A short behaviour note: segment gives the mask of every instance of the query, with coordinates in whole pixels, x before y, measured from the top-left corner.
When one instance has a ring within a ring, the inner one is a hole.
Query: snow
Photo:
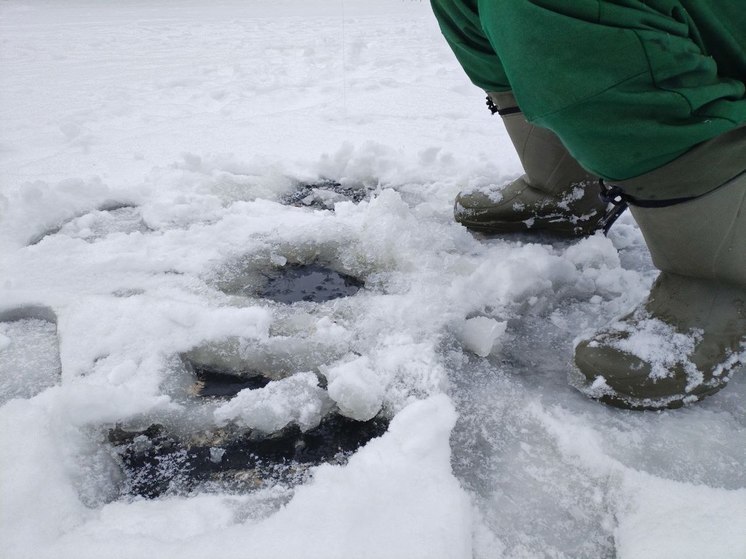
[[[364,356],[321,369],[322,373],[328,381],[328,394],[336,403],[342,415],[361,421],[367,421],[376,416],[381,410],[384,393],[384,388],[381,383],[367,356]]]
[[[7,558],[164,557],[378,557],[382,558],[697,557],[742,558],[746,553],[746,378],[736,372],[726,389],[691,408],[671,412],[635,413],[606,408],[568,387],[573,338],[631,310],[644,297],[655,275],[638,228],[626,214],[609,234],[571,242],[522,236],[488,239],[472,236],[452,220],[453,199],[461,188],[486,189],[522,172],[502,126],[484,107],[484,96],[467,81],[439,34],[427,2],[341,0],[185,1],[0,1],[0,368],[4,399],[0,412],[0,538]],[[392,420],[388,430],[340,464],[319,465],[298,487],[278,483],[246,493],[216,489],[144,499],[120,495],[121,471],[105,437],[111,426],[163,424],[180,433],[220,428],[228,420],[272,432],[291,422],[308,428],[333,410],[356,420],[380,414]],[[268,269],[317,262],[366,282],[355,296],[319,303],[284,305],[255,296]],[[220,404],[194,402],[189,362],[264,372],[274,382]],[[282,204],[300,185],[330,180],[364,195],[360,203],[316,190],[322,206]]]
[[[497,341],[500,339],[505,332],[507,327],[507,322],[502,322],[482,316],[470,318],[464,321],[460,334],[460,338],[465,348],[473,352],[480,357],[487,357],[493,350]]]
[[[296,374],[288,378],[268,383],[266,387],[254,390],[244,389],[228,402],[215,410],[214,415],[218,425],[225,425],[230,422],[266,433],[276,433],[291,423],[298,424],[303,431],[318,426],[331,405],[329,397],[318,385],[318,380],[315,374],[307,372]]]
[[[661,379],[670,376],[673,368],[679,365],[686,371],[689,383],[693,388],[702,382],[701,374],[690,360],[688,356],[693,354],[695,346],[700,342],[704,335],[702,330],[698,329],[686,334],[676,332],[674,328],[641,309],[635,312],[634,319],[639,321],[639,328],[634,329],[624,322],[618,321],[610,326],[615,334],[618,338],[612,340],[612,346],[637,357],[651,365],[650,378]]]

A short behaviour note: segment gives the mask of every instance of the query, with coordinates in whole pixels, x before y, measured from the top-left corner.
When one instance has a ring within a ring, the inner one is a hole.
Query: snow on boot
[[[732,372],[746,362],[746,171],[708,193],[670,205],[660,202],[643,207],[630,200],[630,208],[642,231],[656,267],[663,270],[646,301],[630,314],[603,329],[589,340],[580,341],[575,350],[575,362],[580,374],[570,382],[589,396],[619,407],[634,409],[675,408],[716,392],[726,384]],[[680,185],[679,177],[707,172],[695,153],[669,164],[670,179]],[[746,142],[740,140],[727,148],[736,169],[746,164]],[[717,169],[711,168],[709,175],[723,174],[728,165],[720,165]],[[662,174],[654,171],[649,178],[659,178]]]
[[[602,228],[607,204],[600,199],[599,179],[585,171],[569,153],[556,135],[549,130],[531,125],[516,106],[515,99],[511,92],[489,93],[489,99],[503,119],[508,132],[526,173],[506,186],[462,192],[456,198],[454,212],[455,220],[470,229],[486,233],[506,233],[539,230],[566,236],[584,236]]]
[[[576,347],[575,362],[582,375],[577,386],[587,395],[618,407],[634,409],[650,409],[673,408],[696,401],[721,389],[728,381],[732,372],[746,361],[746,290],[723,283],[676,275],[663,272],[656,281],[646,302],[630,314],[600,331],[590,340],[583,341]]]

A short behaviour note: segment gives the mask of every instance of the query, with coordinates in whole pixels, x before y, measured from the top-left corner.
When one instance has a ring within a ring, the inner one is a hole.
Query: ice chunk
[[[270,254],[270,261],[273,265],[282,267],[286,265],[288,261],[286,257],[275,253]]]
[[[322,369],[323,373],[329,381],[328,389],[329,395],[337,404],[342,415],[361,421],[371,420],[381,409],[384,393],[384,388],[380,378],[372,367],[368,357],[360,357],[360,358]]]
[[[490,354],[497,340],[503,336],[507,327],[507,322],[502,322],[486,317],[475,317],[464,321],[459,332],[459,338],[464,347],[479,356],[484,357]]]
[[[270,382],[266,387],[255,390],[243,390],[234,398],[214,411],[214,417],[221,425],[232,421],[241,426],[267,433],[275,433],[291,423],[296,423],[304,431],[316,427],[332,407],[332,403],[324,390],[318,386],[318,378],[312,372],[303,372],[278,381]]]

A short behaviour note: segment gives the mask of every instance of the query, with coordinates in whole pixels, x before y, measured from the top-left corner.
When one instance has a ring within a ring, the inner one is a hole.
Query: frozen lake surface
[[[460,189],[502,183],[521,171],[500,121],[485,109],[483,95],[468,82],[441,38],[428,3],[402,0],[98,1],[0,1],[0,515],[0,539],[7,559],[273,557],[417,559],[746,557],[746,376],[740,371],[725,390],[688,409],[656,413],[622,412],[589,400],[568,385],[574,339],[637,305],[656,276],[640,233],[628,214],[605,236],[569,242],[526,236],[487,239],[471,235],[452,220],[452,200]],[[311,284],[292,297],[298,278]]]

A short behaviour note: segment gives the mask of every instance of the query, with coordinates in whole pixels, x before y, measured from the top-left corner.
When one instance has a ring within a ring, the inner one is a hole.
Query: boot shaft
[[[661,208],[649,208],[630,205],[630,209],[642,232],[656,267],[663,271],[690,277],[726,282],[746,289],[746,172],[712,192],[692,200]]]
[[[648,174],[617,184],[625,193],[630,203],[630,209],[642,231],[656,267],[663,271],[688,277],[726,282],[746,289],[746,127],[742,127],[698,146],[673,162]]]
[[[596,180],[597,178],[583,169],[567,150],[558,137],[550,130],[536,126],[528,122],[518,106],[512,91],[488,93],[489,98],[495,106],[503,121],[509,136],[515,148],[525,172],[525,180],[527,184],[547,194],[555,196],[569,189],[569,185]]]

